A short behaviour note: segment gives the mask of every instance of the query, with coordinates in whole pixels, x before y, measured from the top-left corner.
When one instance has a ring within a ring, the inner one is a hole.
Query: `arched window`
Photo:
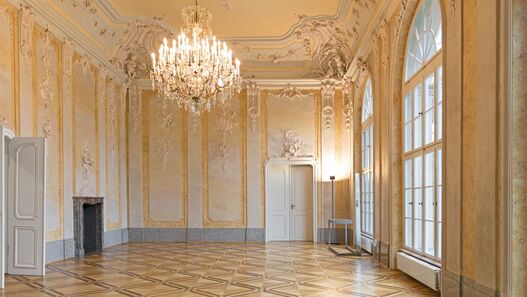
[[[366,84],[362,105],[362,120],[361,143],[362,152],[361,193],[361,233],[365,235],[373,237],[373,185],[373,103],[371,79],[369,79]]]
[[[438,0],[423,0],[418,8],[411,25],[408,37],[404,71],[405,81],[402,86],[404,98],[403,111],[403,176],[404,206],[404,248],[433,261],[440,262],[441,254],[441,203],[442,181],[441,177],[442,143],[442,47],[441,13]]]

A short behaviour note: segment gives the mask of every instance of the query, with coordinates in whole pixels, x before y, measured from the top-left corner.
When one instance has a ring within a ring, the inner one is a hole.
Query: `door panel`
[[[7,212],[8,260],[7,273],[11,274],[44,275],[44,213],[45,181],[45,147],[44,138],[13,138],[9,144],[9,166]]]
[[[289,207],[290,203],[289,192],[289,177],[288,166],[281,165],[283,166],[275,165],[277,166],[271,166],[269,174],[269,195],[268,199],[270,199],[269,220],[269,233],[270,237],[269,240],[274,241],[285,241],[289,240]]]
[[[313,241],[313,223],[312,218],[313,214],[313,175],[311,166],[302,165],[302,166],[290,166],[291,174],[291,227],[290,240],[301,241]]]

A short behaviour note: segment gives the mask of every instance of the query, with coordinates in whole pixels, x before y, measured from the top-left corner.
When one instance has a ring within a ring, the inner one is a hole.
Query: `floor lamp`
[[[332,219],[335,219],[335,189],[334,191],[335,176],[331,175],[333,176],[330,176],[331,184],[331,199],[332,197],[331,203],[332,215]],[[337,239],[337,235],[336,231],[333,237],[332,235],[332,242],[329,243],[333,244],[339,244],[339,240]],[[332,232],[332,230],[329,230],[328,231],[328,232]],[[336,226],[335,225],[335,229],[332,229],[335,230],[336,230]]]

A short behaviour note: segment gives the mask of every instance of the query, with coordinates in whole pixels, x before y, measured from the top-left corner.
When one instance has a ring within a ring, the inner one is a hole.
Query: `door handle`
[[[295,206],[293,205],[295,204],[291,204],[291,210],[293,210]]]

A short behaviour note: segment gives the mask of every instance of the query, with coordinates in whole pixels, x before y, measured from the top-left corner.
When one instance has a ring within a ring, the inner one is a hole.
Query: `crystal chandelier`
[[[236,58],[233,63],[232,51],[228,48],[226,43],[221,41],[211,34],[210,25],[212,17],[211,12],[204,8],[198,6],[196,1],[196,5],[182,9],[182,15],[185,26],[176,39],[173,39],[170,47],[166,37],[160,47],[158,56],[152,52],[152,67],[151,76],[153,89],[166,98],[176,101],[180,107],[195,115],[199,116],[202,112],[209,111],[217,103],[223,104],[228,99],[241,90],[240,61]]]

